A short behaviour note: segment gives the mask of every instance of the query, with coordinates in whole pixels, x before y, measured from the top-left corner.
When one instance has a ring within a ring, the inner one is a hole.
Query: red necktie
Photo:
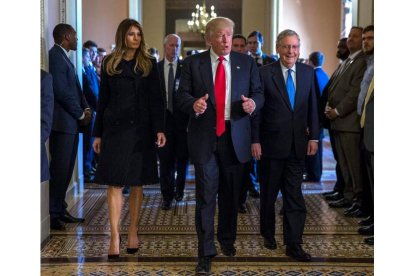
[[[226,82],[225,71],[223,63],[224,58],[222,55],[218,58],[219,62],[216,69],[215,82],[215,89],[216,111],[216,135],[221,136],[225,131],[225,102],[226,86]]]

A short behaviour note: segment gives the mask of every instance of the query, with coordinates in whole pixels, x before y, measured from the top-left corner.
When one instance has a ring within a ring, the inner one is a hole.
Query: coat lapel
[[[63,58],[68,65],[70,69],[75,76],[77,84],[79,91],[82,91],[79,79],[74,66],[70,59],[68,58],[66,54],[62,48],[56,45],[53,46],[62,54]]]
[[[296,80],[295,103],[295,109],[298,105],[299,107],[299,101],[302,99],[308,99],[302,94],[305,93],[305,82],[302,81],[302,77],[303,77],[305,73],[303,69],[304,69],[302,65],[301,67],[297,62],[296,65]]]
[[[231,67],[231,102],[240,101],[241,99],[241,95],[236,94],[235,92],[240,91],[240,89],[238,89],[238,85],[239,79],[237,78],[240,74],[239,73],[243,65],[240,62],[234,55],[231,51],[230,57]],[[244,96],[248,97],[249,90],[245,92],[241,92],[246,94]]]
[[[293,111],[290,103],[288,95],[284,78],[280,63],[280,61],[278,61],[270,65],[273,67],[272,72],[272,78],[275,84],[278,89],[276,90],[280,91],[282,97],[285,103],[290,110]]]
[[[212,68],[210,56],[210,52],[209,51],[205,51],[205,52],[200,55],[202,55],[199,68],[201,77],[209,95],[209,99],[210,99],[214,107],[216,106],[214,92],[214,85],[212,73]]]

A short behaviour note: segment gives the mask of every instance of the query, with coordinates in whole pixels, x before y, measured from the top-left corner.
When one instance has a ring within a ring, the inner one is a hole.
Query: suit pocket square
[[[236,69],[240,69],[240,67],[238,66],[236,66]]]

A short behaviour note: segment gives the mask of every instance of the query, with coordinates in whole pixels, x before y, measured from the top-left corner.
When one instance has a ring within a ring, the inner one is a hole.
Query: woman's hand
[[[158,132],[157,135],[157,139],[156,143],[158,147],[162,147],[166,144],[166,140],[167,141],[164,133],[160,132]]]
[[[93,144],[93,148],[95,153],[99,154],[101,149],[101,138],[97,137],[95,137],[94,140]]]

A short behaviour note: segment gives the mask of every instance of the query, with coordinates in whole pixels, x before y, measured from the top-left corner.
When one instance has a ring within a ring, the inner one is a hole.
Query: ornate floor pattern
[[[84,193],[69,212],[86,218],[86,222],[79,224],[66,224],[66,231],[53,231],[41,250],[41,275],[194,275],[197,253],[197,243],[194,222],[195,203],[194,192],[194,181],[190,176],[186,189],[184,200],[179,203],[174,203],[174,208],[170,211],[162,211],[159,206],[162,200],[158,185],[144,187],[144,199],[139,227],[140,248],[134,255],[126,254],[126,235],[129,222],[127,211],[127,202],[122,214],[121,231],[123,237],[121,247],[121,258],[115,262],[108,262],[106,257],[109,240],[109,224],[107,214],[106,190],[94,184],[88,184]],[[281,216],[277,215],[276,222],[276,239],[278,247],[274,252],[263,247],[263,241],[259,233],[259,199],[247,198],[247,214],[239,215],[237,240],[235,245],[237,252],[236,257],[226,257],[221,253],[217,244],[218,254],[213,260],[212,275],[287,275],[291,276],[302,275],[316,276],[323,275],[335,276],[350,275],[354,276],[373,275],[374,249],[363,243],[364,237],[357,234],[357,219],[344,217],[342,209],[333,209],[328,207],[327,203],[320,194],[327,190],[331,190],[335,181],[334,162],[329,147],[324,141],[324,173],[321,183],[304,183],[303,186],[308,213],[306,221],[303,248],[313,256],[312,263],[299,263],[287,257],[284,253]],[[276,203],[276,214],[281,209],[282,201],[280,196]]]

